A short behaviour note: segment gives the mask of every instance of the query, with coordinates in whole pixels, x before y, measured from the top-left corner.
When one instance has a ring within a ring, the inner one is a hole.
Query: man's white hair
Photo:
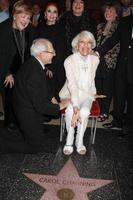
[[[72,41],[71,46],[72,44],[72,50],[73,52],[77,52],[78,50],[78,43],[81,37],[84,38],[88,39],[88,41],[92,44],[92,48],[93,50],[96,46],[96,41],[93,34],[91,32],[84,30],[86,31],[83,31],[76,35]]]
[[[30,49],[30,52],[32,56],[36,56],[40,54],[41,52],[46,51],[48,50],[48,46],[49,40],[40,38],[38,39],[36,39],[34,40]]]

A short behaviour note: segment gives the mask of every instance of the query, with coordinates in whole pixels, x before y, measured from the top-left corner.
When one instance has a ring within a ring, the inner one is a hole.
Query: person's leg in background
[[[110,69],[109,68],[106,74],[106,77],[102,79],[102,85],[101,94],[102,94],[106,96],[106,98],[100,99],[101,103],[101,112],[103,116],[103,120],[102,119],[101,117],[101,121],[104,121],[109,117],[109,112],[111,101],[113,96],[114,82],[114,70]]]
[[[127,93],[127,81],[125,77],[125,74],[123,74],[119,72],[117,72],[115,81],[114,96],[114,103],[113,120],[114,124],[115,124],[120,127],[124,126],[123,125],[123,113],[125,105]]]
[[[102,94],[107,96],[107,97],[102,99],[98,99],[100,107],[100,111],[101,111],[100,115],[98,119],[99,122],[101,122],[105,121],[108,117],[109,113],[109,109],[112,97],[113,87],[113,71],[112,69],[108,69],[108,66],[106,64],[104,59],[101,59],[100,63],[97,69],[96,74],[95,82],[96,84],[97,94]]]
[[[15,131],[13,130],[17,129],[17,124],[14,112],[13,105],[13,101],[12,97],[13,93],[13,88],[11,88],[8,86],[6,87],[5,88],[5,92],[4,107],[4,115],[5,113],[4,118],[4,122],[5,126],[7,126],[10,132],[11,131]]]
[[[125,77],[125,73],[123,68],[123,74],[122,71],[118,70],[115,73],[114,82],[115,80],[114,85],[114,96],[113,101],[114,99],[113,104],[113,119],[111,123],[107,123],[103,124],[103,127],[106,128],[118,130],[121,130],[123,125],[123,114],[126,98],[126,89],[127,81]]]
[[[127,89],[127,106],[126,121],[125,125],[127,129],[127,130],[133,132],[133,85],[132,84],[128,84]]]
[[[3,109],[3,100],[1,92],[0,95],[0,116],[1,118],[4,114]]]

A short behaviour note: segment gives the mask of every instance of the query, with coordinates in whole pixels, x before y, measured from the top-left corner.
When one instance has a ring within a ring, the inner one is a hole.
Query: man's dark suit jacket
[[[117,43],[120,42],[120,52],[118,58],[118,62],[117,69],[118,73],[120,70],[120,75],[123,71],[123,73],[126,77],[129,82],[129,83],[133,84],[133,38],[131,38],[132,34],[133,20],[133,15],[130,15],[130,16],[122,18],[120,21],[120,22],[116,31],[111,38],[106,41],[98,50],[98,53],[99,51],[100,55],[103,55]],[[126,67],[126,72],[125,70]]]
[[[16,83],[13,96],[14,98],[13,103],[14,101],[14,108],[15,112],[21,131],[22,131],[25,138],[26,142],[32,145],[41,145],[42,139],[44,135],[43,127],[44,115],[46,115],[55,116],[59,114],[59,106],[51,103],[52,95],[49,90],[47,83],[45,72],[42,67],[38,60],[35,57],[31,56],[31,58],[26,61],[21,67],[17,75]]]
[[[35,57],[31,57],[21,66],[17,74],[13,97],[14,109],[19,126],[20,130],[15,137],[10,133],[4,132],[2,137],[0,137],[0,151],[5,153],[9,153],[13,152],[18,153],[35,153],[40,152],[49,151],[47,144],[43,122],[44,115],[50,115],[54,116],[58,115],[59,111],[59,106],[51,103],[52,94],[50,94],[47,83],[46,78],[45,72],[39,62]]]
[[[49,94],[49,88],[47,84],[46,76],[45,71],[42,67],[38,60],[33,56],[31,56],[21,67],[16,77],[16,82],[14,90],[14,95],[15,107],[19,109],[24,109],[31,110],[35,113],[39,114],[40,115],[52,115],[54,116],[58,114],[59,110],[59,106],[51,103],[52,95],[53,94]]]

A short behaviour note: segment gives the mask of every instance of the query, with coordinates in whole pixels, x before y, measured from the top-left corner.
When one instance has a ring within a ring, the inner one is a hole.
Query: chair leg
[[[90,146],[92,144],[93,136],[93,132],[94,122],[94,118],[92,117],[91,125],[91,129],[90,142]]]
[[[96,143],[95,142],[96,133],[97,123],[97,118],[95,118],[95,121],[93,131],[93,137],[92,144]]]
[[[63,115],[63,136],[64,136],[66,124],[65,117],[65,115]]]
[[[90,143],[90,145],[95,143],[96,130],[97,126],[97,118],[93,117],[92,116],[91,130]]]
[[[62,114],[60,120],[60,142],[62,142],[64,133],[65,131],[65,119],[63,118],[65,118],[64,114]]]
[[[63,118],[62,120],[62,116],[61,114],[60,123],[60,142],[62,142],[62,134],[63,136],[62,124]]]

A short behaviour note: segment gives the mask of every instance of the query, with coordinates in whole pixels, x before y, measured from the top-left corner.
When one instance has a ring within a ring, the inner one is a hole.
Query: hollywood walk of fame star
[[[44,175],[28,173],[24,173],[24,175],[39,185],[46,189],[46,190],[40,200],[88,200],[87,193],[91,192],[97,189],[113,182],[113,180],[92,179],[85,178],[81,178],[78,173],[78,172],[71,159],[70,158],[67,162],[57,175],[58,176],[48,175]]]

